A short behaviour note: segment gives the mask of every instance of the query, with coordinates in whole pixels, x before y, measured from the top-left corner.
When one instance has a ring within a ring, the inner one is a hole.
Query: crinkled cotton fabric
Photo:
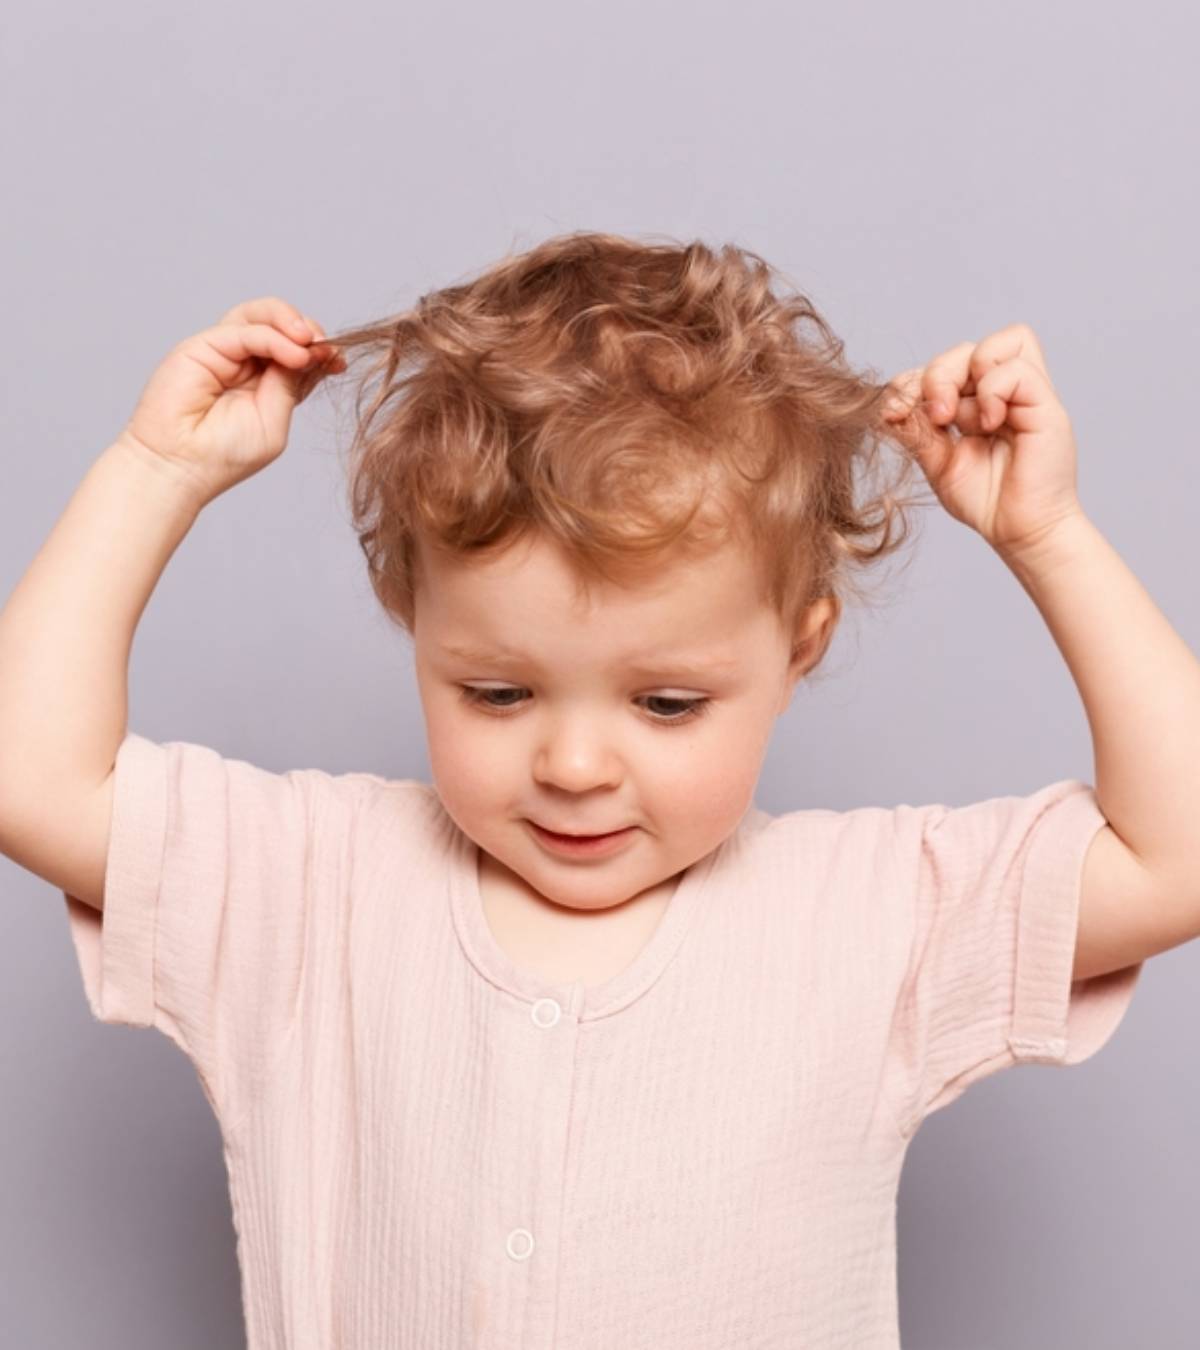
[[[64,894],[88,1004],[98,1020],[161,1030],[190,1058],[222,1130],[249,1350],[798,1350],[898,1348],[895,1200],[906,1147],[922,1121],[980,1079],[1018,1063],[1076,1065],[1107,1042],[1127,1009],[1142,965],[1071,983],[1083,856],[1104,819],[1090,785],[1067,778],[1030,793],[967,804],[798,810],[773,817],[752,803],[728,840],[686,870],[649,941],[626,969],[598,986],[553,982],[513,964],[493,937],[481,904],[477,846],[450,819],[431,784],[309,769],[276,773],[189,742],[157,743],[130,732],[119,749],[103,912]]]

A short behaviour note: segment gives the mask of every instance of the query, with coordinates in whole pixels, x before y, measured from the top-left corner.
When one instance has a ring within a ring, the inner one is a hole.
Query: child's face
[[[734,544],[703,559],[666,565],[634,591],[604,586],[587,602],[576,600],[569,568],[552,546],[540,539],[516,545],[501,558],[482,563],[421,553],[413,648],[435,786],[449,815],[476,844],[551,901],[576,909],[610,908],[673,877],[729,837],[751,802],[775,718],[788,706],[796,675],[789,666],[790,641],[774,611],[758,600],[750,559]],[[529,822],[565,833],[592,834],[634,827],[618,851],[602,858],[563,857],[547,848]],[[490,690],[477,705],[465,701],[463,685]],[[705,699],[700,716],[682,719],[690,700]],[[454,646],[476,649],[478,655],[456,655]]]

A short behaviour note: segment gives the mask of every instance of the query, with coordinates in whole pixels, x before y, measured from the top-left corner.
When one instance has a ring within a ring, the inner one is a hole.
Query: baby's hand
[[[347,367],[338,349],[318,340],[325,336],[322,327],[279,298],[263,297],[233,307],[218,324],[184,340],[171,350],[146,384],[132,416],[119,438],[140,454],[148,454],[180,474],[204,504],[272,462],[285,448],[292,411],[324,376]]]
[[[916,457],[940,502],[952,516],[978,531],[996,550],[1017,550],[1035,544],[1067,517],[1082,511],[1076,492],[1076,448],[1070,420],[1050,381],[1038,339],[1029,325],[1013,324],[975,343],[965,342],[946,351],[922,368],[903,372],[888,383],[898,390],[884,415],[895,435]],[[942,427],[953,422],[962,434],[956,440]],[[918,404],[923,404],[926,420],[912,415]]]

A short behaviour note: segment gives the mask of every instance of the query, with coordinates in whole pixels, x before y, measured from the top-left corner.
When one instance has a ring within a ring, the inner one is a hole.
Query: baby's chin
[[[621,852],[606,859],[581,860],[547,855],[536,856],[506,857],[489,854],[484,866],[494,868],[500,880],[525,892],[530,899],[575,912],[596,912],[615,909],[636,902],[639,907],[668,899],[678,885],[680,871],[668,875],[631,863],[630,855],[637,846],[636,834]],[[540,850],[535,841],[532,849]]]

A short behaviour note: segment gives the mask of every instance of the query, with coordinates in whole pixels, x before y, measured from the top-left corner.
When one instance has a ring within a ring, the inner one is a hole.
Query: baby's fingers
[[[276,296],[266,296],[253,299],[240,303],[228,311],[220,320],[221,324],[237,323],[248,324],[263,323],[273,325],[283,333],[303,343],[309,341],[314,333],[324,334],[318,326],[293,305]]]
[[[302,369],[310,364],[314,357],[313,348],[300,342],[287,337],[270,323],[229,322],[220,324],[204,331],[199,336],[207,347],[225,361],[212,372],[224,380],[232,381],[249,358],[271,361],[292,370]]]
[[[296,383],[296,403],[302,403],[322,380],[330,376],[342,373],[347,369],[347,362],[342,353],[329,345],[324,345],[319,350],[309,369],[298,375]]]

